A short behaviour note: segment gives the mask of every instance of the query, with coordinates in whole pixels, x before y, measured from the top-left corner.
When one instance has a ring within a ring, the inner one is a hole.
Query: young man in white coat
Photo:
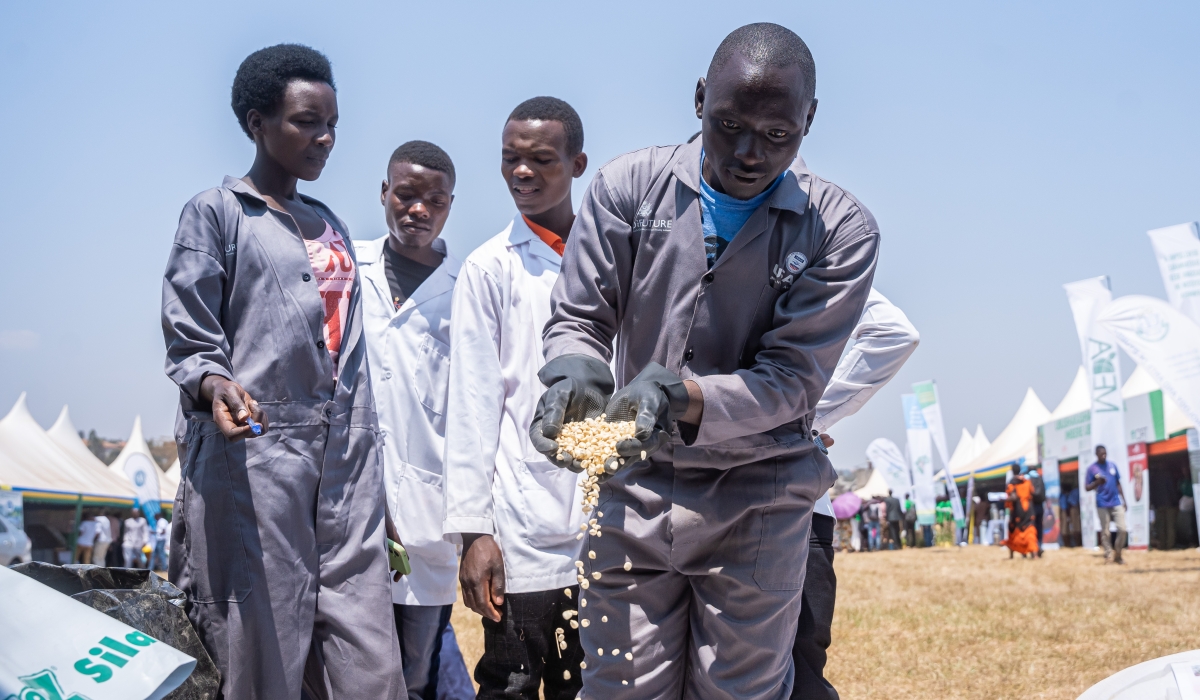
[[[363,321],[384,458],[384,488],[397,533],[411,560],[412,573],[392,583],[394,616],[401,649],[405,682],[410,700],[436,699],[442,637],[456,596],[457,538],[443,537],[441,526],[443,502],[442,485],[452,293],[460,266],[439,237],[452,207],[455,172],[451,159],[440,147],[424,141],[409,141],[395,150],[390,159],[380,195],[389,234],[379,239],[354,242],[363,282]]]
[[[692,697],[786,700],[794,684],[793,646],[798,625],[813,506],[834,481],[833,468],[812,439],[814,411],[868,298],[877,258],[880,231],[870,212],[845,190],[812,174],[796,156],[816,113],[815,67],[804,41],[782,26],[763,23],[739,28],[723,41],[695,91],[695,110],[702,123],[701,143],[645,149],[616,158],[598,171],[583,200],[552,297],[552,314],[543,336],[547,362],[539,377],[547,387],[532,424],[531,441],[543,455],[555,460],[563,417],[586,412],[588,394],[603,394],[614,378],[606,371],[612,359],[621,386],[603,410],[609,420],[635,420],[635,436],[616,445],[626,462],[600,489],[597,520],[604,537],[587,539],[586,575],[592,580],[580,609],[585,660],[583,697],[607,700]]]
[[[546,700],[573,699],[581,688],[579,666],[583,656],[572,617],[577,599],[574,563],[578,557],[581,514],[577,475],[552,465],[531,447],[528,430],[542,387],[537,378],[542,365],[542,330],[550,314],[550,293],[558,276],[563,247],[575,217],[571,199],[571,183],[586,171],[582,124],[573,107],[553,97],[536,97],[514,109],[503,129],[501,173],[520,214],[501,232],[466,257],[454,291],[445,469],[445,534],[462,534],[463,552],[459,574],[465,605],[483,616],[485,649],[474,674],[481,698],[537,698],[540,685]]]
[[[826,433],[837,422],[858,412],[872,396],[895,376],[919,344],[919,334],[903,312],[872,287],[863,314],[851,335],[849,344],[817,406],[813,426],[828,447],[834,444]],[[791,700],[838,700],[839,695],[823,674],[831,639],[831,631],[836,595],[836,577],[833,567],[833,533],[836,522],[827,492],[815,503],[799,621],[793,652],[795,667],[795,682]]]

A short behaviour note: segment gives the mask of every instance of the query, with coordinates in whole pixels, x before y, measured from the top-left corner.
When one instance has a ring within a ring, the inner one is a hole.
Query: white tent
[[[963,427],[959,442],[951,457],[947,466],[950,474],[959,474],[959,468],[965,465],[988,449],[991,444],[984,432],[981,424],[978,424],[974,436]]]
[[[148,493],[153,493],[156,500],[162,501],[162,471],[158,466],[143,435],[140,416],[136,416],[130,435],[122,451],[108,468],[133,485],[136,492],[140,488],[145,488]],[[152,486],[134,483],[128,475],[131,470],[137,471],[144,468],[143,474],[147,478],[156,480]],[[167,504],[173,503],[175,493],[171,493],[170,499],[167,499]],[[148,501],[152,498],[147,495],[143,500]]]
[[[960,440],[952,453],[947,466],[950,469],[950,473],[955,473],[958,467],[966,464],[977,455],[974,438],[970,432],[963,428],[961,432]]]
[[[1071,416],[1090,409],[1091,403],[1090,393],[1087,384],[1087,376],[1084,368],[1080,366],[1065,396],[1051,413],[1049,419],[1056,420]]]
[[[136,496],[128,480],[122,476],[114,475],[103,462],[85,447],[70,417],[68,407],[64,405],[58,418],[51,428],[46,431],[46,435],[64,452],[73,460],[80,471],[106,483],[111,493],[131,502]]]
[[[164,502],[173,503],[175,498],[181,477],[181,465],[178,457],[167,470],[161,475],[159,480],[161,497]]]
[[[1050,412],[1037,396],[1033,389],[1029,387],[1021,404],[1007,426],[1001,432],[988,448],[953,473],[954,478],[974,473],[977,478],[989,478],[1002,474],[1007,465],[1023,457],[1030,464],[1037,462],[1037,427],[1049,420]]]
[[[889,487],[887,482],[882,473],[879,469],[872,469],[872,472],[864,486],[852,492],[864,500],[868,500],[875,497],[887,497],[889,494]]]
[[[1126,399],[1162,389],[1151,375],[1139,365],[1129,377],[1122,388],[1122,398]],[[1171,435],[1187,429],[1193,427],[1192,422],[1178,407],[1166,392],[1163,392],[1163,406],[1165,429],[1166,435]]]
[[[991,446],[991,441],[986,437],[981,424],[977,424],[977,428],[974,435],[975,447],[975,457],[982,453]]]
[[[127,505],[131,502],[130,491],[116,480],[90,470],[84,470],[52,440],[30,414],[26,405],[26,397],[23,392],[11,410],[0,422],[0,452],[6,459],[0,460],[0,481],[13,488],[25,492],[26,499],[53,503],[76,504],[82,495],[83,505]]]

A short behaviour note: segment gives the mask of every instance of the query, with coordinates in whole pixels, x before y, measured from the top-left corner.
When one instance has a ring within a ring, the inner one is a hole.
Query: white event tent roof
[[[0,483],[23,493],[26,499],[44,502],[70,504],[127,506],[132,503],[132,488],[123,482],[93,468],[87,469],[57,444],[37,423],[28,410],[23,392],[11,410],[0,422]]]
[[[1030,464],[1037,462],[1037,427],[1049,420],[1050,412],[1041,401],[1032,388],[1028,388],[1022,402],[1010,422],[984,451],[965,464],[950,472],[955,479],[968,477],[973,472],[977,478],[989,478],[1002,474],[1009,464],[1023,458]]]
[[[144,455],[156,467],[153,471],[157,479],[159,490],[159,497],[165,506],[172,506],[176,494],[174,488],[166,489],[164,483],[164,474],[157,464],[147,442],[144,437],[140,417],[136,415],[130,435],[120,453],[107,468],[127,482],[132,484],[125,470],[126,461],[136,454]]]

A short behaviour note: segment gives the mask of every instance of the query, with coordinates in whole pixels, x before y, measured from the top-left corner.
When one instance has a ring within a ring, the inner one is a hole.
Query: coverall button
[[[308,273],[304,273],[302,276],[302,280],[305,282],[309,282],[311,279],[311,275]]]
[[[385,380],[390,380],[393,374],[389,371],[385,372],[384,372],[383,376]]]
[[[323,340],[317,340],[316,345],[319,349],[323,349],[325,348],[325,344]]]
[[[690,348],[685,351],[684,358],[686,361],[690,361],[693,359],[694,353],[692,348]]]
[[[713,273],[709,272],[704,275],[702,279],[706,283],[712,283],[715,277]]]

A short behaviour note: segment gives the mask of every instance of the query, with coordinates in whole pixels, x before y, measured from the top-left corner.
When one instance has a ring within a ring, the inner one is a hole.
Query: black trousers
[[[893,547],[890,547],[898,550],[903,548],[901,538],[901,530],[899,521],[888,521],[887,524],[890,537]]]
[[[1042,551],[1043,537],[1043,529],[1044,503],[1032,503],[1032,523],[1035,529],[1038,545],[1038,551]]]
[[[790,700],[839,700],[838,693],[822,674],[827,660],[827,650],[831,643],[831,632],[836,596],[836,577],[833,566],[834,555],[833,534],[836,521],[833,517],[814,513],[805,581],[802,592],[802,606],[797,634],[792,653],[795,666],[795,684]]]
[[[539,686],[544,684],[543,693],[544,700],[573,700],[582,690],[580,663],[586,658],[577,633],[563,617],[564,611],[575,610],[579,594],[579,587],[574,585],[570,599],[561,589],[539,592],[506,594],[499,624],[483,617],[484,653],[475,669],[474,678],[479,685],[477,699],[482,700],[539,700]],[[560,649],[555,630],[563,629],[567,649]],[[564,672],[569,673],[569,678],[564,678]]]

